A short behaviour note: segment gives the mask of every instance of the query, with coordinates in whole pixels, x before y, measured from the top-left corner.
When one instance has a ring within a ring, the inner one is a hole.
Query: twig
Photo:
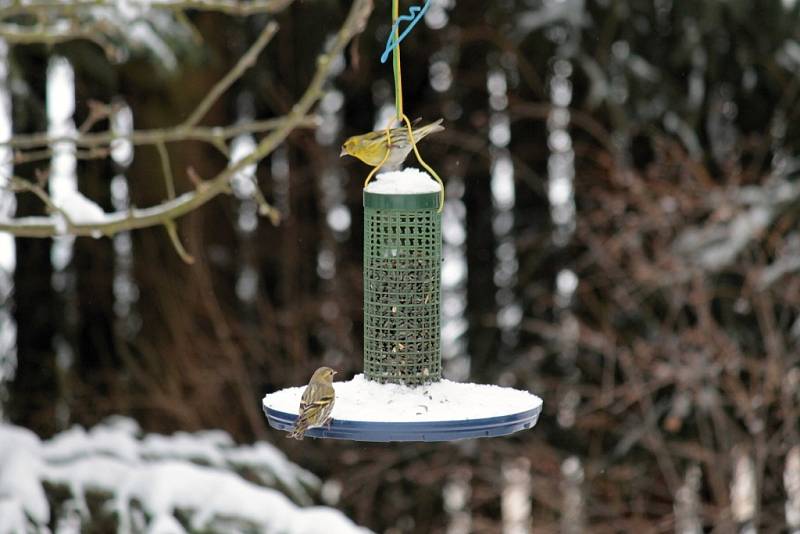
[[[17,151],[13,156],[13,163],[17,165],[51,159],[53,155],[53,151],[50,147],[45,149],[26,152]],[[87,150],[76,150],[74,154],[75,158],[81,160],[88,160],[105,158],[110,154],[110,149],[103,147],[94,147]]]
[[[255,183],[254,198],[258,206],[259,215],[269,218],[274,227],[280,223],[282,217],[281,212],[269,203],[264,196],[257,183]]]
[[[190,166],[186,169],[187,176],[194,187],[198,188],[204,187],[205,181],[202,179],[194,168]]]
[[[202,33],[189,18],[184,11],[177,11],[175,14],[176,19],[190,34],[193,42],[197,45],[202,45],[203,41]]]
[[[181,242],[177,232],[176,223],[172,220],[167,220],[164,224],[171,241],[176,251],[183,261],[188,264],[193,264],[195,261],[194,257],[188,253]]]
[[[270,41],[277,31],[278,27],[277,23],[271,22],[266,25],[257,39],[244,55],[239,60],[236,64],[211,90],[196,108],[192,114],[179,126],[179,130],[184,130],[195,126],[205,115],[209,109],[228,88],[237,80],[242,76],[244,72],[254,65],[260,53]]]
[[[54,203],[42,186],[19,177],[15,176],[11,178],[11,187],[13,192],[29,192],[33,194],[44,203],[49,213],[53,213],[61,215],[64,219],[68,227],[72,227],[73,223],[67,213],[57,206]]]
[[[89,100],[88,103],[89,113],[86,119],[78,130],[79,134],[84,134],[90,130],[96,123],[109,117],[113,110],[112,106],[103,103],[95,100]]]
[[[164,142],[156,144],[159,155],[161,161],[162,169],[165,181],[168,198],[171,199],[175,198],[175,186],[169,156]]]
[[[32,193],[42,201],[50,211],[55,211],[55,207],[50,198],[40,185],[28,181],[20,177],[15,176],[11,178],[11,190],[15,192],[28,192]]]

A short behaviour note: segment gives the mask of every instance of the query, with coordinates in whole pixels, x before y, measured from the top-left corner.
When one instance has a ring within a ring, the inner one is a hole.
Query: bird
[[[414,147],[409,139],[406,125],[391,129],[391,145],[388,142],[385,129],[349,137],[342,146],[340,157],[347,155],[355,157],[372,167],[376,167],[386,160],[381,168],[386,171],[398,170]],[[417,143],[428,135],[444,130],[442,118],[434,122],[423,126],[412,126],[414,141]],[[389,150],[389,156],[386,158],[387,149]]]
[[[312,427],[329,426],[332,420],[330,416],[334,405],[335,391],[332,383],[334,375],[338,372],[328,367],[320,367],[313,374],[301,397],[299,413],[292,430],[287,437],[302,440],[306,431]]]

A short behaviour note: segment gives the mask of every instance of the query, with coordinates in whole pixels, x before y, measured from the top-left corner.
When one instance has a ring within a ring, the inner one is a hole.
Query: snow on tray
[[[432,179],[429,174],[418,169],[414,168],[407,168],[400,171],[395,171],[380,173],[366,186],[365,191],[378,194],[407,194],[430,193],[438,193],[441,189],[439,183]]]
[[[525,391],[491,385],[460,383],[444,380],[427,385],[410,387],[392,384],[382,384],[368,380],[361,374],[346,382],[334,382],[336,395],[332,417],[339,420],[377,422],[422,422],[468,420],[510,415],[532,410],[540,406],[542,402],[540,398]],[[263,400],[264,406],[284,413],[297,414],[301,395],[305,386],[286,389],[266,395]]]

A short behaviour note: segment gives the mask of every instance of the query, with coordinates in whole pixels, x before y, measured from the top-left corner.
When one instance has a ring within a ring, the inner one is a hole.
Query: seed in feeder
[[[397,306],[392,306],[392,310],[391,308],[392,313],[397,313]]]
[[[429,377],[429,370],[426,366],[422,371],[422,374],[427,377],[428,375]]]

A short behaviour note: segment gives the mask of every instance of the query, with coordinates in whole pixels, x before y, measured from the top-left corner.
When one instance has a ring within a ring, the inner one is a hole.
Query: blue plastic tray
[[[374,442],[413,441],[450,441],[474,438],[503,436],[522,430],[531,428],[536,424],[542,408],[542,404],[531,410],[505,416],[468,420],[462,420],[427,422],[370,422],[333,419],[330,429],[322,427],[309,429],[306,433],[307,437],[340,439]],[[264,410],[270,426],[279,430],[288,431],[292,429],[297,416],[263,406]]]

